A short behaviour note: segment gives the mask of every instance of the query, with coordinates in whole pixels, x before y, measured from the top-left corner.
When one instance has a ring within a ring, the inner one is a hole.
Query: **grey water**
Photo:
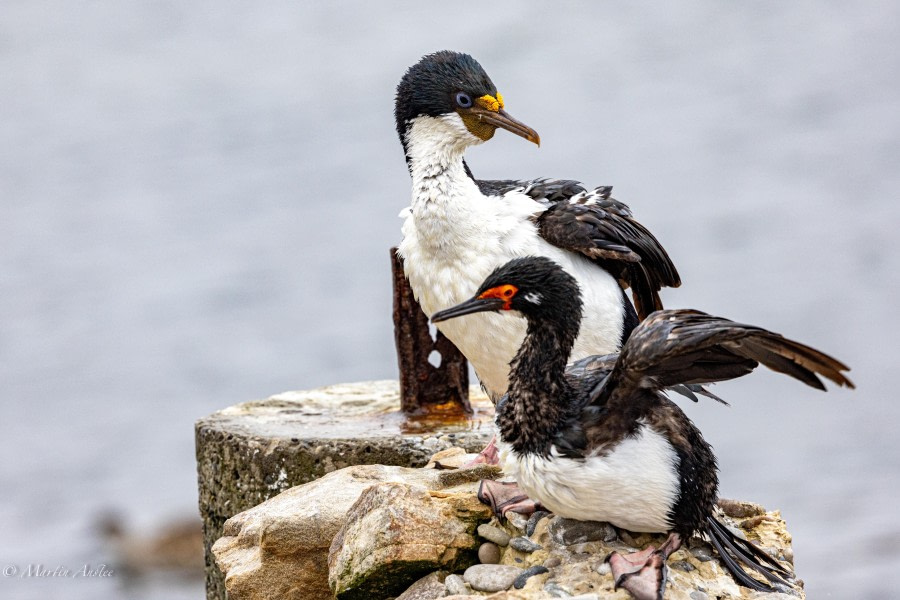
[[[450,48],[468,51],[481,61],[503,93],[509,112],[541,133],[540,149],[503,132],[467,156],[477,177],[496,178],[550,176],[610,185],[664,244],[681,271],[684,287],[663,293],[668,307],[690,307],[768,327],[832,353],[852,366],[857,391],[816,392],[784,377],[763,372],[716,388],[733,406],[684,405],[719,453],[723,496],[746,498],[781,510],[794,536],[797,571],[812,598],[890,598],[900,556],[898,403],[894,402],[900,286],[900,52],[900,6],[896,2],[592,3],[550,6],[542,2],[364,3],[63,2],[4,1],[0,13],[0,598],[200,598],[202,582],[161,579],[130,584],[122,578],[22,578],[5,569],[38,564],[76,569],[113,560],[93,528],[99,514],[115,510],[141,535],[196,510],[193,421],[225,406],[287,390],[396,376],[390,320],[389,247],[400,239],[398,212],[409,203],[409,181],[392,118],[394,88],[405,68],[429,51]]]

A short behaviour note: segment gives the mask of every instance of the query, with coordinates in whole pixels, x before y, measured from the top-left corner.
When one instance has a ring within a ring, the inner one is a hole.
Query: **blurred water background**
[[[719,452],[723,495],[749,499],[782,510],[795,537],[796,567],[812,598],[896,598],[894,578],[900,559],[898,403],[893,401],[897,362],[900,227],[900,5],[895,2],[609,3],[546,6],[543,2],[367,3],[62,2],[9,0],[0,14],[0,565],[93,566],[113,560],[93,527],[99,514],[116,509],[136,531],[147,533],[176,517],[196,515],[193,422],[224,406],[290,389],[396,376],[391,327],[388,247],[399,240],[399,210],[409,203],[409,181],[392,118],[394,88],[405,68],[427,52],[447,48],[469,51],[482,62],[505,97],[509,112],[541,132],[541,149],[503,132],[469,154],[469,165],[482,178],[552,176],[616,186],[615,192],[663,242],[681,271],[684,287],[663,293],[669,307],[689,306],[774,329],[832,353],[852,366],[858,391],[820,393],[768,372],[717,387],[733,407],[707,402],[685,408]],[[0,579],[0,598],[201,598],[202,582],[164,577],[131,582],[117,576],[101,579]]]

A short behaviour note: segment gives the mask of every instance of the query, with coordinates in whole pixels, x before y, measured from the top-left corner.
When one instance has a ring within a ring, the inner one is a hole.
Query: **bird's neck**
[[[439,198],[472,193],[477,188],[463,160],[465,151],[470,145],[481,142],[465,130],[457,126],[454,120],[448,117],[419,117],[411,122],[402,140],[412,181],[413,200],[431,201]]]
[[[566,377],[566,365],[579,330],[580,320],[576,313],[558,322],[536,321],[529,319],[525,340],[511,363],[510,380],[508,398],[497,419],[501,438],[518,452],[530,452],[547,453],[560,424],[574,409],[575,391]]]

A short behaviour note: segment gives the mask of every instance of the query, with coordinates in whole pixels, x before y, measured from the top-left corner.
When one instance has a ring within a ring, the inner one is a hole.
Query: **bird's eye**
[[[510,298],[513,294],[513,289],[510,287],[506,287],[503,291],[503,296],[506,298]]]
[[[464,92],[457,92],[455,99],[457,105],[463,108],[468,108],[472,107],[473,103],[472,99],[469,95]]]

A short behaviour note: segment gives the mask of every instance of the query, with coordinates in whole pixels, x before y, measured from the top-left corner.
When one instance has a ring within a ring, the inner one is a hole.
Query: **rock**
[[[225,585],[232,600],[259,600],[273,598],[301,598],[305,600],[332,600],[333,596],[328,585],[328,553],[333,539],[347,519],[349,509],[357,501],[364,490],[379,482],[396,482],[419,486],[436,491],[450,491],[457,486],[470,491],[476,489],[478,479],[497,471],[485,466],[463,471],[444,471],[373,465],[346,468],[327,475],[313,482],[290,489],[267,501],[228,520],[224,527],[225,534],[212,548],[218,568],[225,574]]]
[[[474,533],[478,524],[491,518],[491,509],[476,498],[477,482],[471,481],[463,489],[434,491],[421,486],[404,483],[380,483],[366,489],[348,512],[346,523],[334,537],[328,557],[328,582],[337,600],[365,600],[395,595],[424,573],[438,569],[453,571],[464,568],[475,562],[479,543]],[[467,475],[473,471],[436,471],[445,475]]]
[[[625,590],[615,590],[609,564],[604,560],[613,551],[627,552],[631,550],[617,537],[611,536],[603,525],[587,523],[552,516],[539,520],[529,539],[543,547],[531,553],[522,553],[513,548],[518,543],[511,539],[508,550],[503,554],[500,564],[524,568],[523,574],[536,565],[550,570],[549,576],[526,579],[522,588],[495,593],[490,600],[545,600],[549,598],[606,598],[625,600],[630,597]],[[752,600],[795,600],[804,598],[802,588],[797,588],[797,596],[769,595],[757,593],[738,585],[725,569],[715,552],[696,537],[669,558],[669,578],[665,594],[666,600],[689,600],[692,592],[701,592],[707,597]],[[745,530],[742,520],[724,517],[727,526],[743,530],[749,538],[762,547],[773,549],[776,555],[783,556],[790,551],[790,536],[778,511],[766,513],[766,519],[749,521],[754,527]],[[664,534],[622,533],[640,549],[652,544],[657,547],[667,538]],[[571,543],[573,539],[599,538],[614,538]]]
[[[767,511],[761,505],[746,501],[719,498],[717,502],[719,508],[728,516],[735,518],[746,518],[764,515]]]
[[[536,511],[531,515],[526,524],[525,531],[526,536],[530,537],[534,532],[535,527],[540,520],[546,517],[551,515],[551,513],[547,511]]]
[[[690,548],[691,554],[696,557],[699,561],[706,562],[714,559],[716,555],[712,547],[704,543],[702,543]]]
[[[513,511],[507,512],[506,519],[508,524],[519,532],[524,532],[527,525],[528,519],[525,515]]]
[[[467,569],[463,575],[465,582],[469,584],[474,590],[486,592],[496,592],[505,590],[511,587],[514,581],[523,571],[523,569],[511,566],[497,565],[473,565]]]
[[[556,567],[560,565],[562,561],[559,556],[552,556],[544,561],[543,566],[548,568],[552,568]]]
[[[456,446],[436,452],[424,467],[425,468],[450,469],[457,469],[475,459],[479,455],[476,453],[468,453],[465,449]],[[437,438],[429,438],[426,442],[432,440]]]
[[[572,598],[572,593],[562,586],[555,582],[549,582],[544,585],[543,590],[553,598]]]
[[[567,545],[595,541],[609,542],[615,540],[617,536],[614,528],[607,523],[600,522],[582,521],[557,517],[553,519],[550,529],[550,534],[557,543]]]
[[[364,464],[377,464],[422,467],[434,452],[459,445],[469,452],[481,451],[492,435],[493,405],[477,387],[470,388],[470,401],[477,414],[472,420],[453,421],[445,419],[407,418],[401,413],[397,380],[335,385],[306,391],[282,393],[267,399],[235,405],[200,419],[195,427],[200,513],[203,523],[208,600],[225,600],[224,577],[216,565],[211,546],[222,536],[225,520],[253,507],[291,487],[307,483],[346,466]]]
[[[444,581],[449,573],[442,571],[438,571],[429,574],[423,577],[414,583],[404,592],[395,600],[435,600],[446,595],[446,590]]]
[[[488,524],[483,524],[477,527],[477,531],[478,535],[498,545],[504,547],[508,545],[511,536],[504,530],[498,527]]]
[[[478,548],[478,559],[481,564],[495,564],[499,563],[501,555],[499,547],[492,542],[485,542]]]
[[[688,572],[695,570],[695,568],[690,562],[683,560],[676,561],[672,561],[669,563],[669,567],[683,571]]]
[[[468,595],[469,591],[463,578],[461,575],[453,574],[447,576],[444,582],[447,595]]]
[[[542,549],[542,546],[525,537],[516,537],[509,540],[509,546],[521,552],[530,553]]]
[[[537,565],[529,568],[516,577],[513,583],[513,587],[516,589],[522,589],[526,584],[528,579],[533,576],[549,572],[549,569],[541,565]]]

